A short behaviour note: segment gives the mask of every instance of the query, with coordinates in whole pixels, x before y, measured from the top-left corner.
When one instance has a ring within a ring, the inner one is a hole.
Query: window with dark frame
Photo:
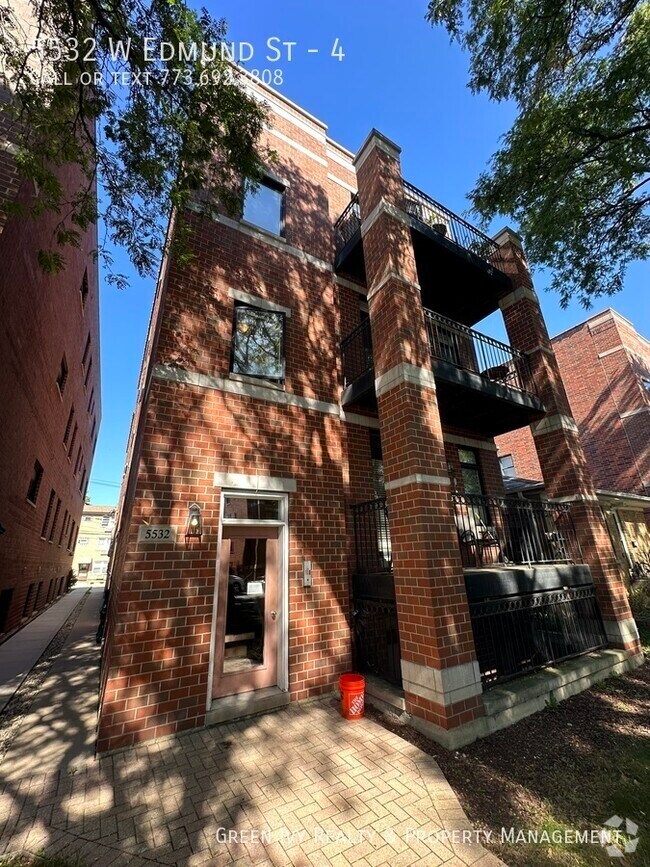
[[[51,489],[51,491],[42,527],[41,534],[42,539],[47,539],[47,532],[49,525],[50,519],[56,496],[56,493],[54,489]]]
[[[82,454],[82,449],[79,445],[77,452],[77,454],[74,467],[73,474],[76,477],[80,467],[81,460]]]
[[[76,440],[78,432],[78,423],[75,423],[72,435],[68,449],[69,458],[71,458]]]
[[[60,369],[56,381],[57,386],[59,391],[61,395],[63,395],[67,381],[68,377],[68,368],[67,361],[64,354],[61,360]]]
[[[92,369],[93,361],[92,357],[91,357],[87,367],[86,372],[84,383],[84,387],[87,387],[89,382],[90,374]]]
[[[24,618],[28,616],[32,612],[34,605],[34,596],[36,589],[36,582],[30,583],[24,604],[22,617]]]
[[[34,505],[36,505],[44,471],[42,466],[37,459],[34,463],[34,469],[32,477],[29,484],[27,495],[27,500]]]
[[[90,334],[88,334],[86,342],[82,359],[82,367],[85,368],[90,350],[91,340]]]
[[[57,497],[57,502],[51,527],[48,539],[49,542],[52,543],[54,538],[58,521],[61,505],[61,499]]]
[[[62,547],[63,540],[66,534],[66,531],[69,518],[69,513],[67,509],[65,511],[58,542],[58,547]]]
[[[283,381],[285,374],[285,313],[267,310],[238,303],[234,310],[230,368],[232,373],[276,381]]]
[[[75,411],[73,405],[70,410],[64,434],[63,441],[63,445],[67,446],[74,418]]]
[[[85,307],[86,300],[89,292],[89,285],[88,281],[87,270],[85,270],[80,287],[80,291],[82,304],[82,307]]]
[[[242,212],[242,217],[245,221],[260,227],[278,236],[282,236],[284,231],[284,206],[285,188],[283,184],[267,176],[261,180],[256,190],[249,190],[245,193]]]
[[[483,495],[483,488],[478,457],[476,450],[465,448],[459,448],[458,453],[463,483],[464,492],[468,494]]]

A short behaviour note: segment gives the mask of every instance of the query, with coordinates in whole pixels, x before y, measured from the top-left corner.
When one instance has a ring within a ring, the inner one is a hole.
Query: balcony
[[[433,371],[436,379],[438,401],[442,419],[447,424],[473,430],[485,436],[494,436],[523,426],[543,417],[544,408],[537,394],[528,359],[524,354],[503,343],[425,308],[425,320]],[[369,408],[376,407],[372,339],[369,319],[365,320],[341,342],[345,382],[342,400],[343,405],[355,404]]]
[[[451,497],[455,520],[477,657],[484,688],[604,646],[606,640],[589,568],[581,563],[581,553],[567,504],[528,501],[455,492]],[[392,580],[393,560],[386,498],[352,506],[356,559],[352,580],[355,611],[361,618],[361,628],[356,630],[359,660],[370,671],[395,682],[395,636],[399,636],[399,621]]]
[[[448,317],[465,324],[473,324],[497,309],[499,296],[510,287],[510,280],[504,272],[504,264],[500,248],[493,240],[465,220],[412,185],[405,181],[402,207],[409,221],[420,285],[424,304],[430,304]],[[335,224],[335,270],[365,282],[365,269],[361,236],[361,222],[358,196],[355,195]],[[460,291],[440,293],[441,284]]]

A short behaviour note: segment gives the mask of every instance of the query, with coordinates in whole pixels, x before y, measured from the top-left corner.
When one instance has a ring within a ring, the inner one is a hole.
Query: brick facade
[[[102,752],[206,724],[225,702],[213,696],[220,541],[227,527],[220,515],[224,491],[260,496],[279,491],[288,501],[286,611],[279,614],[286,635],[286,672],[277,681],[292,701],[318,696],[335,688],[338,676],[355,665],[351,580],[356,552],[350,505],[375,498],[381,485],[371,442],[380,433],[383,475],[387,497],[405,702],[415,722],[425,730],[444,734],[471,724],[483,716],[481,688],[450,492],[463,487],[458,448],[472,449],[486,494],[501,495],[503,488],[494,441],[472,427],[446,423],[438,404],[411,235],[402,212],[399,149],[374,130],[356,157],[327,138],[325,126],[272,90],[259,86],[270,112],[265,141],[278,155],[269,173],[284,190],[284,230],[281,237],[224,214],[209,220],[198,205],[186,216],[193,229],[194,260],[182,269],[173,259],[165,259],[159,280],[131,432],[110,577],[110,605],[103,656],[98,748]],[[285,377],[278,383],[230,373],[234,310],[243,297],[251,306],[285,312]],[[341,405],[344,381],[340,341],[367,317],[372,338],[377,405]],[[365,279],[335,272],[334,223],[358,189]],[[140,528],[157,524],[176,528],[176,543],[145,545],[137,540]],[[204,525],[201,540],[184,538],[189,507],[197,502]],[[302,584],[306,561],[312,564],[312,587]]]
[[[649,496],[650,492],[650,342],[636,332],[631,323],[610,309],[560,334],[551,341],[559,365],[572,413],[578,426],[590,473],[597,489]],[[498,437],[499,453],[514,455],[516,475],[530,479],[541,479],[541,471],[529,429],[525,428]]]
[[[5,531],[0,537],[0,593],[4,594],[2,637],[7,637],[65,590],[101,419],[99,313],[97,266],[92,254],[96,247],[95,231],[87,232],[79,249],[66,249],[66,267],[60,274],[44,274],[37,262],[37,250],[49,240],[55,219],[47,214],[37,219],[11,217],[0,235],[0,367],[0,403],[6,423],[0,426],[0,523]],[[28,493],[37,461],[43,469],[34,504],[28,500]],[[72,190],[78,180],[73,170],[62,171],[62,182]],[[63,359],[67,368],[62,393],[57,384]],[[26,183],[18,194],[26,202],[31,194]],[[88,291],[81,300],[85,273]],[[88,338],[91,345],[82,364]],[[51,496],[53,504],[45,521]]]

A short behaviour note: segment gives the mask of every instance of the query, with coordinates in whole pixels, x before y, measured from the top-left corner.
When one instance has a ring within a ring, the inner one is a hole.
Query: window
[[[70,526],[70,530],[69,534],[67,547],[68,551],[73,551],[73,540],[75,537],[75,522],[73,518]]]
[[[67,381],[68,377],[68,367],[65,355],[61,359],[60,369],[56,380],[57,386],[61,395],[63,395]]]
[[[102,516],[101,520],[101,524],[102,528],[108,528],[110,524],[111,520],[111,516],[110,514],[106,514]]]
[[[55,490],[51,488],[51,491],[42,527],[41,538],[46,539],[50,519],[54,505],[56,494]]]
[[[268,177],[264,177],[255,191],[247,191],[244,201],[243,210],[243,219],[272,233],[281,236],[284,228],[284,196],[285,190],[284,186]]]
[[[464,489],[465,493],[470,494],[483,495],[483,490],[477,454],[473,449],[459,448],[458,452]]]
[[[48,542],[53,542],[61,506],[61,500],[62,499],[58,498],[51,527]]]
[[[92,357],[91,357],[87,367],[86,372],[84,383],[84,387],[87,387],[89,381],[90,375],[92,369],[93,361]]]
[[[80,536],[78,540],[78,545],[80,546],[84,546],[88,544],[89,539],[88,537]]]
[[[234,373],[280,381],[284,379],[285,368],[284,351],[285,313],[265,310],[240,304],[235,306],[230,370]]]
[[[33,474],[29,484],[27,495],[27,500],[36,505],[39,492],[43,476],[43,468],[38,461],[35,461]]]
[[[24,605],[23,610],[22,617],[25,618],[32,612],[34,603],[34,596],[36,589],[36,582],[32,582],[29,586]]]
[[[87,410],[89,414],[91,413],[93,409],[94,391],[94,386],[91,391],[90,398],[89,398]]]
[[[88,335],[83,355],[82,360],[82,367],[85,367],[87,362],[90,350],[91,340],[90,333]]]
[[[84,483],[86,479],[86,469],[85,465],[84,465],[79,485],[79,491],[85,494],[84,489]]]
[[[68,449],[68,453],[69,457],[71,457],[75,444],[78,431],[78,425],[79,424],[75,423],[73,432]]]
[[[512,454],[504,455],[499,458],[502,477],[505,479],[513,478],[516,476],[516,472],[514,464],[514,460]]]
[[[225,496],[224,501],[224,510],[223,514],[224,518],[248,520],[279,520],[280,516],[279,510],[280,506],[279,500],[275,499],[253,498]]]
[[[67,445],[74,418],[75,411],[73,405],[70,410],[64,434],[63,443]]]
[[[82,452],[81,446],[79,446],[75,462],[73,474],[76,477],[80,467]]]
[[[58,542],[58,546],[61,547],[63,540],[65,536],[68,522],[70,516],[67,508],[65,511]]]
[[[80,287],[80,291],[82,306],[85,307],[86,300],[89,292],[89,286],[88,282],[87,269],[84,273],[82,281]]]
[[[91,441],[93,440],[95,434],[96,426],[96,417],[93,417],[93,421],[92,426],[90,437]]]

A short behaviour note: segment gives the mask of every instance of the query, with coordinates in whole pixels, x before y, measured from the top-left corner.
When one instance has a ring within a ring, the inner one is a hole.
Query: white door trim
[[[278,606],[281,613],[281,620],[278,632],[277,657],[277,685],[280,690],[287,692],[289,688],[288,657],[289,641],[289,590],[288,573],[289,555],[288,532],[288,494],[255,490],[221,489],[220,516],[217,543],[217,553],[210,639],[209,672],[205,711],[209,711],[213,703],[221,700],[212,698],[214,675],[217,612],[221,553],[224,526],[253,526],[257,527],[272,526],[278,527],[279,535],[278,594]],[[233,496],[257,499],[278,499],[280,520],[223,519],[224,496]]]

